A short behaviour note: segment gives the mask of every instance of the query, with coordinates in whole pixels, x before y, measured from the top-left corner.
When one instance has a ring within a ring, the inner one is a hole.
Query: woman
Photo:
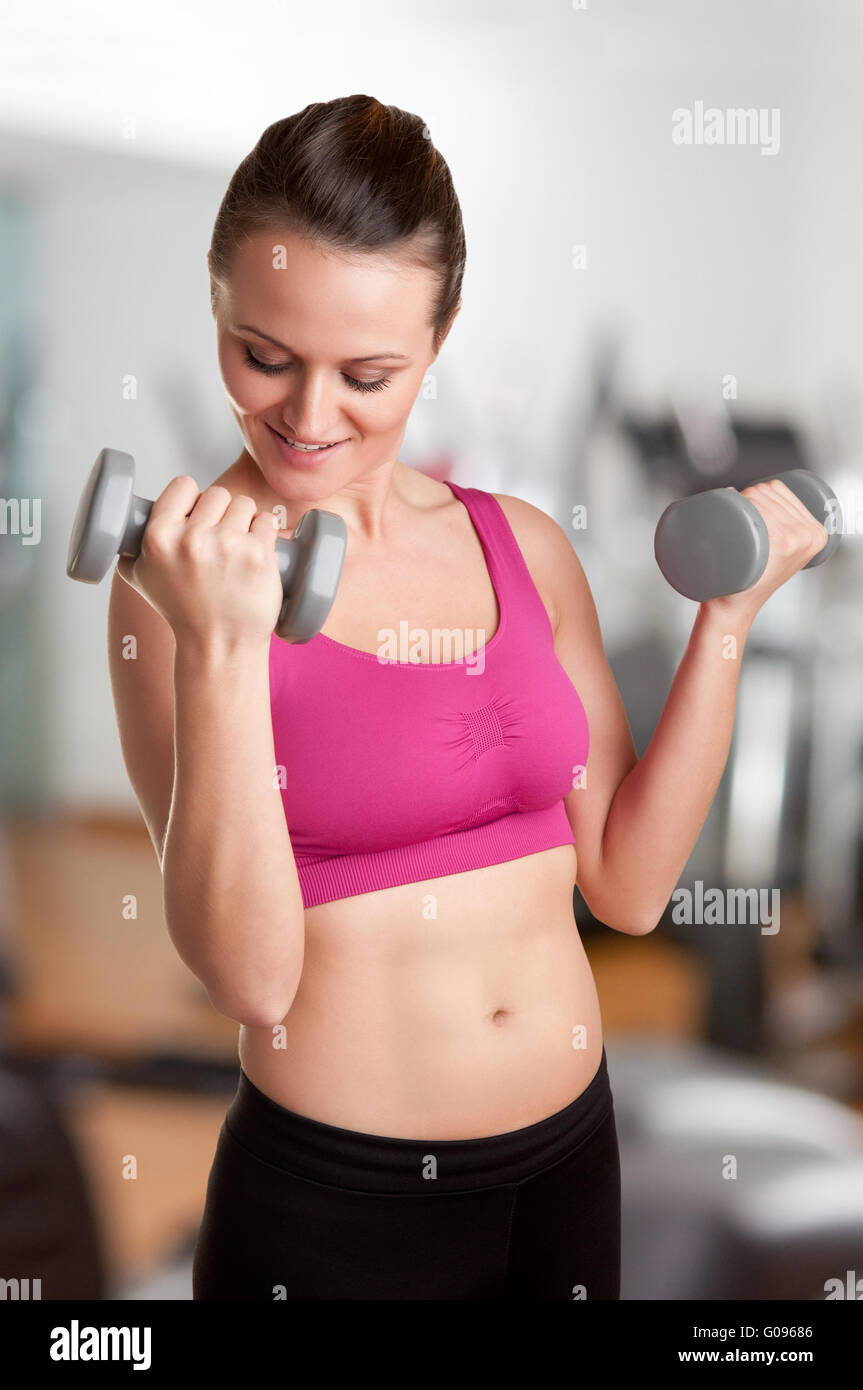
[[[770,528],[771,558],[761,582],[746,594],[702,605],[654,739],[640,762],[603,647],[592,596],[566,533],[538,509],[515,498],[430,480],[397,460],[410,409],[459,309],[466,241],[449,171],[419,118],[361,95],[314,105],[268,128],[233,176],[215,224],[208,261],[222,377],[245,444],[237,462],[201,494],[191,477],[174,478],[155,503],[139,559],[118,562],[109,615],[112,682],[127,768],[161,863],[167,924],[176,949],[223,1013],[240,1023],[238,1087],[218,1139],[193,1266],[195,1299],[619,1299],[621,1173],[597,993],[571,910],[576,882],[595,916],[622,933],[646,934],[657,922],[700,831],[728,756],[739,662],[749,625],[764,599],[824,544],[826,533],[781,483],[750,490]],[[324,630],[306,645],[288,645],[271,634],[282,597],[272,546],[311,506],[340,513],[350,533],[342,580]],[[137,635],[137,661],[123,660],[129,633]]]

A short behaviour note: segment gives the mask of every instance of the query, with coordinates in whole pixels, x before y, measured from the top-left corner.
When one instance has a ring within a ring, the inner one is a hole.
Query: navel
[[[499,1026],[505,1023],[510,1016],[510,1011],[503,1009],[497,1009],[491,1017],[491,1021],[495,1024]]]

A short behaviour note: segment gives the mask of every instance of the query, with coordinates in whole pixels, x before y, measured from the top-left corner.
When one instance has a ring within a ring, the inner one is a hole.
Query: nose
[[[304,376],[298,375],[292,382],[290,390],[282,406],[282,418],[289,436],[304,442],[331,442],[345,436],[339,433],[338,417],[339,413],[332,398],[332,387],[324,379],[324,373],[306,372]]]

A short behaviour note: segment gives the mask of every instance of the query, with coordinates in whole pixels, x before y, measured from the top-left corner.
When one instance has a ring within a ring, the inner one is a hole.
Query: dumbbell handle
[[[140,553],[143,535],[151,514],[154,501],[133,494],[131,498],[128,521],[118,551],[119,555],[135,559]],[[288,581],[298,556],[298,546],[290,539],[277,539],[274,548],[283,588],[287,588]]]

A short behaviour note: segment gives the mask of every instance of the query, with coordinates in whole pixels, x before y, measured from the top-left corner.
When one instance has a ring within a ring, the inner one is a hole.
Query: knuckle
[[[278,534],[276,526],[273,524],[272,513],[266,512],[260,512],[253,518],[250,529],[250,534],[254,535],[258,542],[266,546],[267,542],[271,539],[274,545]]]
[[[825,528],[818,523],[808,537],[808,549],[815,553],[821,550],[826,544],[829,538]]]
[[[151,522],[145,527],[141,541],[140,552],[145,558],[158,559],[164,558],[168,552],[168,541],[167,536],[158,523]]]
[[[781,543],[784,555],[792,555],[805,546],[807,538],[805,532],[797,526],[790,525],[782,527],[781,536]]]
[[[193,526],[186,526],[182,532],[178,543],[178,547],[184,557],[197,561],[203,558],[208,548],[207,538],[202,528]]]
[[[213,543],[216,557],[223,562],[230,559],[237,554],[241,547],[242,538],[237,532],[222,528],[218,528],[213,535]]]

